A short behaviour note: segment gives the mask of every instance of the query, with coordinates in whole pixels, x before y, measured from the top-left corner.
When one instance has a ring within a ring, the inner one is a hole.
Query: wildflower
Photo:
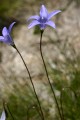
[[[50,20],[52,17],[62,11],[58,10],[56,10],[50,13],[49,14],[45,6],[43,5],[42,4],[39,15],[40,16],[36,15],[32,16],[27,20],[29,21],[30,20],[34,20],[29,24],[28,29],[29,29],[37,25],[39,26],[41,30],[44,30],[45,29],[47,25],[53,27],[51,28],[56,28],[56,26],[54,22]]]
[[[5,43],[10,45],[14,45],[14,43],[11,36],[11,32],[12,28],[15,23],[14,21],[9,27],[8,30],[5,26],[2,30],[2,35],[4,36],[0,36],[0,41],[4,42]]]
[[[6,114],[4,110],[3,110],[2,114],[0,118],[0,120],[6,120]]]

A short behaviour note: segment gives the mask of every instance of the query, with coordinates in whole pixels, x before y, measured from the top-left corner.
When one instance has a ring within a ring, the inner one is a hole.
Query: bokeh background
[[[56,107],[55,102],[53,99],[52,93],[49,86],[45,73],[40,54],[39,48],[40,36],[40,32],[38,27],[28,30],[28,24],[27,19],[31,16],[39,13],[40,8],[42,4],[44,4],[48,10],[50,12],[54,10],[58,9],[62,10],[62,12],[52,18],[55,23],[57,27],[57,29],[55,30],[49,27],[46,28],[44,33],[43,36],[43,52],[49,75],[52,84],[62,113],[64,117],[64,120],[80,120],[80,0],[25,0],[0,0],[0,36],[2,33],[2,28],[5,26],[9,27],[9,26],[13,21],[17,21],[13,28],[12,33],[13,40],[20,51],[30,71],[36,90],[37,93],[40,100],[43,111],[44,112],[45,120],[59,120],[59,116]],[[7,119],[11,120],[12,118],[9,109],[14,117],[14,119],[19,120],[39,120],[41,119],[39,115],[39,108],[35,97],[32,88],[29,78],[21,59],[16,50],[9,46],[3,43],[0,43],[0,114],[2,111],[3,106],[3,102],[4,100],[7,106],[8,104],[9,110],[6,106],[6,108],[8,113],[8,117]]]

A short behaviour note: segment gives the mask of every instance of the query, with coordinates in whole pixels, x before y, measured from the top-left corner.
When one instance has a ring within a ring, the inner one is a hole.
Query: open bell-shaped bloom
[[[0,120],[6,120],[6,114],[4,110],[3,111],[1,115]]]
[[[11,36],[11,32],[12,28],[15,23],[14,21],[9,27],[7,30],[7,27],[4,27],[2,30],[2,36],[0,36],[0,41],[4,42],[5,43],[10,45],[14,45],[14,43]]]
[[[37,25],[39,26],[41,30],[43,30],[47,27],[45,26],[51,26],[52,28],[56,28],[56,26],[54,22],[50,20],[52,17],[62,11],[58,10],[56,10],[50,13],[49,14],[45,6],[43,5],[42,4],[40,11],[39,16],[37,15],[31,16],[28,20],[28,21],[32,20],[33,21],[29,24],[28,29],[29,29]]]

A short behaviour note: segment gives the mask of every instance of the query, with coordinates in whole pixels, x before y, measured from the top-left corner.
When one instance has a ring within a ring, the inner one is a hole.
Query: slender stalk
[[[33,83],[32,78],[30,74],[29,70],[21,54],[15,44],[13,44],[15,45],[11,47],[14,47],[20,56],[22,60],[27,71],[30,79],[30,81],[32,85],[36,98],[40,109],[41,115],[42,120],[44,120],[44,117],[43,112],[41,107],[40,102],[38,97]]]
[[[12,114],[8,105],[7,104],[7,108],[13,120],[15,120]]]
[[[44,59],[42,51],[42,36],[44,31],[42,30],[41,30],[40,43],[40,52],[43,63],[45,70],[48,81],[53,94],[55,101],[59,114],[59,115],[61,119],[62,120],[63,120],[62,117],[59,106],[57,100],[56,96],[51,83],[49,79],[48,73]]]
[[[62,100],[63,94],[62,94],[65,89],[67,89],[71,90],[72,93],[73,91],[75,98],[76,99],[77,99],[77,95],[75,91],[70,87],[63,87],[61,91],[60,99],[61,107],[62,116],[63,120],[65,120],[64,116],[65,118],[63,108],[63,104]]]
[[[6,114],[6,117],[8,117],[8,115],[7,108],[12,118],[12,120],[14,120],[14,118],[9,108],[8,103],[7,105],[4,99],[3,102],[3,107]]]
[[[64,117],[63,107],[62,102],[62,89],[61,91],[60,100],[61,108],[62,116],[63,120],[65,120]]]

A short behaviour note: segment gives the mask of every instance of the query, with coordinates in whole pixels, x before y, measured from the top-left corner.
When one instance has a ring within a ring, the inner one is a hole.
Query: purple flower
[[[9,27],[8,30],[5,26],[2,30],[2,35],[4,36],[0,36],[0,41],[4,42],[5,43],[10,45],[14,45],[14,43],[11,36],[11,32],[12,28],[15,23],[14,21]]]
[[[6,120],[6,115],[4,109],[1,115],[0,120]]]
[[[56,10],[50,13],[49,14],[45,6],[43,5],[42,4],[39,15],[40,16],[36,15],[32,16],[27,20],[29,21],[30,20],[34,20],[29,24],[28,29],[29,29],[37,25],[39,26],[41,30],[44,30],[45,29],[47,25],[53,27],[51,28],[56,28],[56,26],[54,22],[50,20],[52,17],[62,11],[58,10]]]

